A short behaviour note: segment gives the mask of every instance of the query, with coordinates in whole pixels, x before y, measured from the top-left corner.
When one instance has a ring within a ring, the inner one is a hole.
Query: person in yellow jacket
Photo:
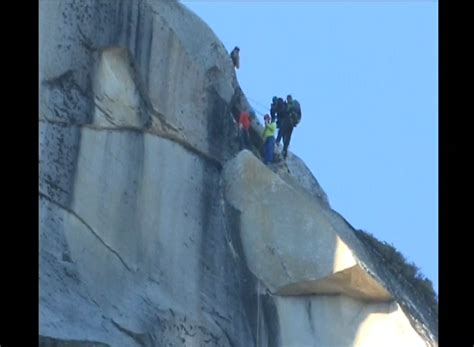
[[[265,114],[264,118],[265,126],[262,136],[264,140],[264,164],[267,165],[273,162],[274,152],[275,137],[274,137],[276,130],[276,123],[272,121],[270,115]]]

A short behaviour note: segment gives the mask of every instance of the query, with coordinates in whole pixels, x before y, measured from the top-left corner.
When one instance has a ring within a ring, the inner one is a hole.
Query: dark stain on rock
[[[86,340],[75,340],[61,339],[47,336],[39,335],[39,347],[110,347],[110,345],[102,342]]]
[[[70,123],[90,123],[92,118],[93,100],[91,90],[85,90],[81,88],[75,79],[73,70],[69,70],[56,77],[42,82],[42,86],[43,90],[41,92],[42,96],[45,100],[44,104],[55,114],[58,119]],[[44,105],[40,113],[45,113]]]

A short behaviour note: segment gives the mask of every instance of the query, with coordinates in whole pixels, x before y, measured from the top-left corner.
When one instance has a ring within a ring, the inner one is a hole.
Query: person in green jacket
[[[270,115],[265,114],[264,118],[265,126],[262,136],[264,140],[264,164],[267,165],[273,162],[274,150],[275,139],[274,135],[276,131],[276,123],[272,121]]]

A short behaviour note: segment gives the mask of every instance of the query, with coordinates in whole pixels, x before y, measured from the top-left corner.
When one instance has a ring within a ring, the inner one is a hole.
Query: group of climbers
[[[262,135],[264,141],[263,152],[264,164],[268,165],[273,162],[275,145],[279,147],[281,139],[283,142],[282,157],[286,159],[293,130],[301,120],[301,108],[299,102],[290,95],[287,95],[285,102],[283,98],[274,96],[270,107],[270,114],[264,114],[264,128]],[[250,120],[249,111],[241,111],[238,123],[239,129],[239,137],[240,149],[249,148],[250,146],[249,136]],[[239,53],[240,51],[239,47],[235,47],[230,54],[234,67],[239,68],[240,60]],[[278,127],[278,134],[275,141],[275,134]]]

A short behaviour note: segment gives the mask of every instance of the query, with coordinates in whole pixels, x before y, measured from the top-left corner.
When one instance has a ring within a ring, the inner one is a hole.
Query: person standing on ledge
[[[236,46],[231,52],[230,54],[234,67],[236,67],[238,70],[240,66],[240,58],[239,54],[240,50],[239,47]]]
[[[283,135],[283,131],[281,125],[283,122],[284,124],[284,119],[288,117],[287,107],[287,103],[281,98],[277,98],[276,105],[276,123],[278,130],[279,128],[278,134],[276,140],[276,145],[279,146],[281,140]]]
[[[245,111],[240,112],[239,123],[239,138],[240,150],[244,149],[250,149],[249,132],[250,123],[250,119],[249,112]]]
[[[274,121],[276,120],[277,108],[277,99],[278,99],[275,95],[272,99],[272,102],[270,106],[270,114],[272,121]],[[278,121],[277,123],[277,128],[278,126]]]
[[[264,118],[265,126],[264,130],[262,134],[264,141],[264,156],[264,164],[267,165],[273,162],[275,139],[274,135],[276,131],[276,123],[272,121],[270,115],[265,114]]]
[[[284,143],[282,154],[284,159],[288,158],[287,157],[287,153],[288,149],[290,143],[293,130],[301,120],[301,108],[299,103],[297,100],[293,99],[291,95],[287,95],[287,115],[283,119],[280,124],[280,128],[283,139],[283,145]],[[280,136],[277,137],[277,143],[279,143]]]

